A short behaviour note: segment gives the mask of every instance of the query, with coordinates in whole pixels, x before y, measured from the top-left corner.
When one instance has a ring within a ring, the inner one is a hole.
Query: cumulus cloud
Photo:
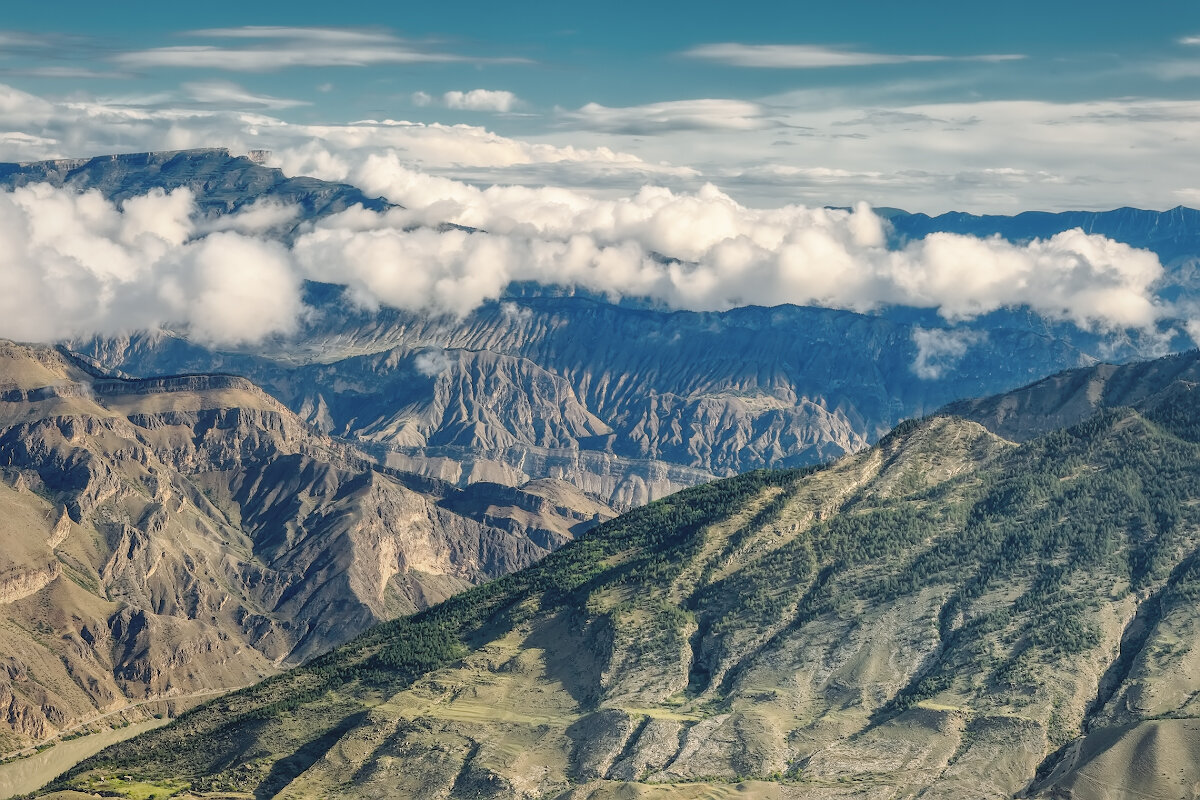
[[[447,108],[477,111],[506,112],[511,111],[519,104],[519,100],[514,93],[507,91],[499,91],[476,89],[467,92],[453,91],[448,92],[443,95],[443,100]]]
[[[0,336],[21,340],[49,341],[78,335],[109,334],[164,327],[184,327],[200,341],[225,344],[255,341],[269,335],[294,331],[302,309],[299,280],[287,250],[279,243],[226,231],[196,239],[196,207],[189,191],[156,192],[126,200],[120,209],[94,191],[79,194],[40,183],[0,194],[0,290]]]
[[[210,233],[224,231],[231,231],[251,236],[270,235],[284,232],[298,222],[301,215],[301,207],[270,200],[257,200],[233,213],[220,215],[198,222],[196,228],[199,233]]]
[[[650,186],[632,195],[608,200],[572,190],[500,186],[484,189],[413,171],[392,156],[363,164],[383,194],[408,206],[378,213],[356,207],[301,227],[289,249],[273,237],[295,225],[297,208],[261,202],[228,217],[201,218],[188,191],[152,192],[115,206],[95,192],[79,194],[36,184],[0,195],[0,336],[42,340],[161,327],[183,328],[204,342],[239,343],[294,331],[304,313],[300,289],[303,278],[344,285],[356,304],[464,316],[486,301],[498,300],[513,281],[581,287],[608,295],[646,297],[677,309],[720,310],[741,305],[810,305],[866,311],[892,304],[936,309],[947,321],[964,320],[1003,307],[1027,306],[1042,314],[1093,330],[1150,327],[1167,312],[1151,292],[1163,269],[1154,255],[1076,229],[1025,245],[941,233],[897,247],[890,246],[886,223],[863,204],[851,210],[789,206],[764,210],[745,207],[710,185],[691,193]],[[923,333],[916,371],[931,375],[964,352],[968,342]],[[519,323],[522,312],[515,305],[504,312]],[[435,227],[448,221],[480,230]]]
[[[696,46],[684,52],[683,56],[741,67],[801,69],[906,64],[959,60],[993,62],[1025,59],[1021,54],[988,54],[959,57],[936,55],[874,53],[827,46],[790,44],[786,45],[727,43],[715,43]]]
[[[414,92],[411,97],[413,104],[422,107],[437,105],[451,109],[486,112],[509,113],[521,105],[520,99],[511,91],[475,89],[468,91],[449,91],[436,98],[423,91]]]
[[[986,339],[986,332],[963,329],[926,329],[918,327],[912,330],[912,339],[917,348],[917,353],[910,370],[923,380],[934,380],[956,367],[970,347]]]
[[[680,309],[719,310],[739,305],[792,303],[867,311],[887,304],[934,308],[947,320],[967,319],[1004,307],[1028,306],[1045,315],[1092,329],[1150,326],[1164,314],[1151,289],[1163,272],[1157,256],[1077,229],[1023,245],[951,234],[935,234],[897,249],[889,247],[885,222],[864,205],[850,211],[799,206],[765,209],[747,208],[710,185],[690,194],[650,186],[627,198],[605,199],[563,189],[494,186],[483,189],[409,170],[394,158],[376,158],[363,169],[375,190],[406,207],[381,214],[353,209],[320,222],[296,242],[295,255],[309,278],[347,282],[359,303],[465,314],[486,300],[498,298],[511,280],[574,285],[615,296],[646,296]],[[445,221],[481,230],[475,233],[426,227]]]
[[[435,377],[445,372],[453,366],[453,362],[449,355],[442,349],[433,349],[419,352],[414,359],[414,365],[419,373],[427,377]]]

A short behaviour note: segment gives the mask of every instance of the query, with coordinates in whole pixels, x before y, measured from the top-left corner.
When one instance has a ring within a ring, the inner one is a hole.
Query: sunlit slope
[[[242,686],[342,643],[377,622],[413,612],[473,584],[526,566],[608,514],[603,506],[554,481],[522,489],[479,485],[463,491],[379,469],[358,452],[314,431],[247,380],[229,375],[192,375],[136,380],[107,377],[56,350],[0,342],[0,756],[78,730],[180,709],[199,697]]]
[[[529,569],[467,592],[416,616],[385,624],[324,658],[190,713],[171,726],[110,750],[82,766],[60,784],[90,791],[115,774],[155,783],[179,776],[195,791],[251,792],[260,797],[529,797],[613,798],[1010,797],[1025,790],[1107,798],[1088,787],[1096,783],[1170,797],[1197,767],[1197,752],[1172,736],[1193,726],[1195,597],[1200,590],[1196,502],[1200,499],[1200,413],[1185,385],[1160,395],[1142,411],[1121,408],[1018,447],[967,421],[942,417],[902,426],[874,449],[815,472],[754,473],[683,492],[612,521]]]

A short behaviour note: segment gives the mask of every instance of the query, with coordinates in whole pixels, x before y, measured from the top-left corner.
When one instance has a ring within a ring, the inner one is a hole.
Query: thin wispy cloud
[[[966,56],[955,56],[924,54],[888,54],[817,45],[746,44],[729,42],[700,45],[683,52],[683,56],[732,66],[755,68],[802,69],[866,66],[953,61],[971,61],[994,62],[1020,60],[1026,56],[1018,54],[989,54]]]
[[[0,70],[1,75],[16,77],[47,78],[75,80],[122,80],[132,77],[131,73],[107,70],[101,70],[84,67],[64,66],[37,66],[16,68]]]
[[[386,30],[375,28],[349,28],[282,26],[240,26],[203,29],[187,32],[187,36],[211,38],[295,40],[304,40],[329,44],[352,45],[375,44],[393,44],[402,40]]]
[[[96,43],[87,37],[53,33],[35,33],[26,31],[0,30],[0,56],[13,55],[45,55],[56,56],[77,54],[81,51],[94,49]]]
[[[1187,45],[1191,46],[1200,45],[1200,35],[1195,35],[1191,36],[1183,37],[1178,40],[1180,44]]]
[[[308,101],[252,93],[235,83],[222,81],[184,83],[182,89],[193,102],[220,108],[248,108],[281,109],[310,105]]]
[[[597,132],[639,135],[683,131],[737,131],[758,130],[779,124],[767,115],[767,109],[758,103],[732,99],[697,99],[664,102],[626,107],[610,107],[595,103],[589,103],[574,111],[559,110],[559,117],[571,126]]]
[[[478,57],[431,49],[418,42],[406,40],[384,31],[352,29],[247,26],[249,27],[209,29],[190,32],[189,37],[235,40],[239,44],[209,44],[169,46],[119,53],[112,58],[115,63],[128,69],[173,68],[213,69],[246,72],[265,72],[294,67],[363,67],[375,65],[389,65],[455,63],[527,63],[526,59]]]
[[[1193,79],[1200,76],[1200,61],[1193,59],[1175,59],[1154,63],[1146,67],[1145,71],[1165,81],[1171,81],[1187,79]]]

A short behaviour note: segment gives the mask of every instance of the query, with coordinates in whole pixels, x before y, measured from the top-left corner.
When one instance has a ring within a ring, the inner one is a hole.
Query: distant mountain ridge
[[[960,212],[950,212],[932,217],[921,213],[896,212],[888,215],[888,219],[897,234],[906,239],[920,239],[935,231],[977,236],[999,236],[1009,241],[1020,242],[1039,238],[1044,239],[1073,228],[1080,228],[1086,233],[1103,235],[1111,239],[1156,252],[1166,265],[1180,258],[1200,256],[1200,211],[1182,205],[1162,212],[1126,207],[1106,211],[1024,212],[1014,215],[977,215]]]
[[[0,163],[0,187],[14,188],[33,183],[42,183],[84,191],[92,189],[117,202],[156,189],[190,188],[201,211],[221,214],[235,212],[256,201],[263,199],[301,206],[302,220],[322,217],[358,205],[371,210],[384,210],[389,204],[382,199],[369,197],[356,187],[302,176],[287,177],[279,169],[266,166],[247,156],[233,156],[226,148],[141,153],[24,163]]]
[[[994,396],[961,400],[947,405],[940,412],[969,419],[1012,441],[1024,442],[1059,428],[1074,425],[1102,410],[1124,406],[1141,407],[1166,392],[1200,385],[1200,350],[1193,350],[1164,358],[1121,365],[1102,364],[1058,373],[1024,387]]]

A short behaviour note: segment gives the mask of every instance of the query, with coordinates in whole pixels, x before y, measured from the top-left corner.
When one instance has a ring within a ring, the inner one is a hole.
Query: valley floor
[[[32,755],[0,764],[0,800],[34,792],[79,762],[92,756],[111,745],[166,724],[171,720],[150,718],[121,728],[107,729],[96,733],[57,743]]]

